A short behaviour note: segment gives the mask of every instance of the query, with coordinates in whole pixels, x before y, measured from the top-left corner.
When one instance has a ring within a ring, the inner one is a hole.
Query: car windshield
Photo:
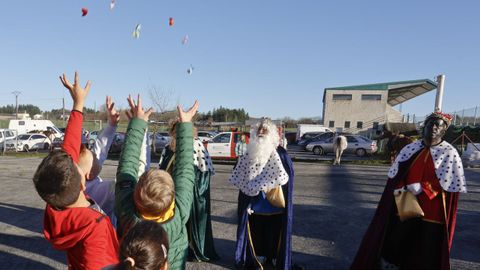
[[[20,135],[18,136],[18,140],[28,140],[29,139],[31,135],[29,135],[23,134],[25,135]]]

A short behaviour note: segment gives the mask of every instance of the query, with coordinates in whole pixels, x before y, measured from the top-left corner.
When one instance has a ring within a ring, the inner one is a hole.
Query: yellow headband
[[[174,200],[173,200],[169,207],[160,215],[158,216],[149,216],[141,213],[141,217],[146,220],[150,220],[155,221],[158,223],[160,223],[164,222],[168,220],[174,216],[175,205]]]

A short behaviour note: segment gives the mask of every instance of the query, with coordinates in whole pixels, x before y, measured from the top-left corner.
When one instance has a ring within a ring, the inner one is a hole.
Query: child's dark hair
[[[158,222],[142,220],[128,231],[120,246],[120,263],[118,269],[125,269],[129,270],[134,269],[157,270],[164,266],[167,261],[167,257],[169,246],[167,233]]]
[[[70,156],[65,151],[54,151],[44,158],[38,167],[33,178],[33,181],[36,189],[41,198],[47,203],[56,208],[62,209],[76,202],[81,190],[81,176],[75,164]]]

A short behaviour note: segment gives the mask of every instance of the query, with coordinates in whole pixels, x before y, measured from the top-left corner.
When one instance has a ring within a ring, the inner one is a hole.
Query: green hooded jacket
[[[176,167],[173,173],[173,178],[175,185],[175,212],[174,217],[162,224],[168,235],[169,241],[168,261],[169,265],[168,269],[185,269],[185,265],[188,247],[187,231],[185,225],[188,220],[192,206],[194,182],[195,177],[192,157],[193,147],[193,139],[192,134],[193,124],[189,122],[187,123],[179,123],[177,130]],[[117,217],[117,233],[120,240],[128,231],[128,230],[141,220],[141,215],[137,210],[134,203],[133,193],[138,180],[138,173],[140,152],[142,143],[147,126],[147,122],[140,119],[132,119],[129,124],[127,131],[124,147],[121,154],[117,171],[117,176],[115,192],[115,213]]]

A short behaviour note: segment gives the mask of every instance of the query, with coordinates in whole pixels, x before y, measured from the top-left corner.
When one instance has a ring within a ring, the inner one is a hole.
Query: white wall
[[[324,113],[324,123],[325,127],[329,127],[329,121],[335,121],[334,126],[335,129],[340,128],[344,128],[345,121],[350,121],[350,128],[356,128],[358,120],[364,122],[364,128],[366,128],[365,123],[381,117],[378,122],[383,123],[385,115],[387,111],[387,106],[391,107],[387,104],[388,90],[327,90],[325,94]],[[377,94],[381,95],[381,100],[361,100],[361,94]],[[333,100],[333,94],[352,94],[352,100]]]

